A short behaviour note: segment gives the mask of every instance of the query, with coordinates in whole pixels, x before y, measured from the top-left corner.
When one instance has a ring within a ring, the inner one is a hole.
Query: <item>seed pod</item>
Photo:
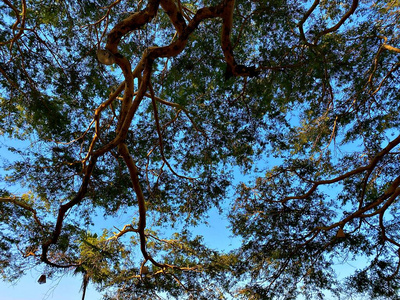
[[[111,65],[116,62],[115,61],[114,55],[108,50],[104,49],[98,49],[96,53],[97,55],[97,57],[100,63],[107,65]]]
[[[43,274],[39,277],[38,282],[39,284],[43,284],[46,283],[46,276],[47,275]]]
[[[345,236],[345,234],[342,228],[339,228],[338,232],[337,233],[336,237],[340,238],[344,238]]]

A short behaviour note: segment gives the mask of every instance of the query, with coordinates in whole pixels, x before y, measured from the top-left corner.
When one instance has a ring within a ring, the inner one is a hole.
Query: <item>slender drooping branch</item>
[[[29,205],[19,200],[21,198],[14,196],[12,197],[0,197],[0,202],[4,202],[11,203],[24,209],[29,211],[33,214],[33,218],[38,225],[43,229],[43,226],[37,215],[37,211]]]
[[[315,36],[314,40],[311,44],[307,39],[304,32],[304,25],[307,20],[315,10],[320,3],[320,0],[315,0],[312,5],[307,11],[299,22],[298,25],[300,36],[300,38],[306,45],[311,46],[316,46],[320,38],[323,36],[336,31],[349,19],[351,15],[353,15],[357,8],[359,3],[359,0],[353,0],[350,8],[335,25],[320,32]]]
[[[66,212],[74,206],[80,203],[86,194],[90,179],[92,173],[97,161],[98,156],[93,156],[90,161],[86,169],[86,173],[83,178],[81,186],[78,192],[74,198],[70,201],[60,206],[58,213],[56,224],[51,237],[42,245],[42,249],[41,260],[47,264],[58,267],[67,268],[78,265],[79,264],[72,264],[62,265],[56,264],[48,260],[48,251],[51,244],[56,244],[61,233],[62,228],[64,219]]]
[[[305,193],[301,195],[297,196],[289,196],[282,199],[275,201],[284,203],[290,200],[299,200],[308,198],[320,185],[324,185],[336,183],[350,177],[364,172],[373,170],[386,154],[387,154],[395,147],[400,144],[400,135],[393,140],[384,148],[378,153],[375,156],[368,165],[356,168],[356,169],[347,172],[337,177],[331,179],[316,181],[309,181],[314,183],[311,188]]]
[[[145,261],[149,260],[156,266],[160,268],[166,268],[181,269],[180,267],[168,264],[161,264],[154,260],[154,258],[147,252],[146,245],[147,244],[145,231],[146,225],[146,211],[145,200],[141,186],[139,180],[139,173],[135,163],[132,157],[129,152],[127,145],[125,143],[121,143],[118,147],[120,153],[126,164],[128,168],[131,180],[137,199],[138,206],[139,212],[139,217],[138,228],[134,231],[139,233],[140,241],[140,245],[141,251]]]
[[[12,47],[14,42],[19,39],[22,35],[25,29],[26,13],[27,9],[26,0],[21,0],[21,5],[22,7],[20,12],[11,2],[7,0],[3,0],[3,2],[13,10],[16,17],[16,20],[12,27],[14,33],[16,29],[19,24],[18,32],[12,38],[7,41],[3,42],[0,42],[0,46],[8,44],[10,44],[10,50]]]
[[[202,8],[198,10],[187,24],[181,13],[181,9],[171,0],[149,0],[147,6],[142,10],[132,14],[118,23],[108,34],[106,48],[112,56],[113,60],[120,68],[124,77],[124,81],[115,92],[110,95],[109,99],[102,104],[96,109],[94,118],[96,131],[87,155],[83,161],[87,164],[80,188],[75,197],[70,201],[60,206],[55,227],[51,236],[42,246],[42,252],[41,259],[47,264],[60,267],[67,267],[71,265],[61,266],[50,262],[47,255],[50,245],[56,244],[60,235],[66,213],[74,206],[79,204],[86,195],[91,176],[99,157],[112,150],[118,148],[130,172],[133,186],[138,199],[140,220],[138,230],[141,241],[141,249],[145,259],[160,267],[165,266],[156,262],[147,252],[144,230],[146,226],[146,212],[137,174],[137,169],[133,160],[127,149],[125,142],[129,128],[136,113],[151,84],[151,73],[153,62],[158,58],[176,56],[184,50],[190,36],[197,28],[202,21],[213,18],[222,18],[222,47],[227,64],[231,71],[233,76],[252,76],[256,74],[254,67],[247,67],[236,64],[233,54],[233,48],[230,41],[233,23],[233,12],[235,4],[235,0],[224,0],[215,6]],[[140,61],[133,71],[129,59],[118,53],[118,47],[122,38],[133,31],[138,30],[148,23],[155,17],[160,4],[165,11],[177,31],[178,37],[169,45],[162,47],[148,47],[144,52]],[[100,134],[100,122],[101,112],[113,102],[123,89],[122,101],[114,138],[106,144],[96,149],[96,144]],[[139,78],[139,88],[137,92],[134,91],[134,78]],[[160,146],[162,149],[162,142],[160,125],[156,123],[160,139]],[[155,102],[154,91],[150,88],[150,93],[154,106]],[[158,114],[155,106],[154,113]],[[178,176],[176,172],[172,172]]]
[[[314,40],[314,45],[316,45],[317,44],[319,39],[323,36],[338,30],[346,21],[354,13],[358,6],[359,2],[359,0],[353,0],[350,8],[343,16],[339,21],[338,23],[331,27],[324,30],[317,35]]]

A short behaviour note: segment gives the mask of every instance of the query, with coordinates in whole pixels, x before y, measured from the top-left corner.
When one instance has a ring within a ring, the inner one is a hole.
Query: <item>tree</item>
[[[83,274],[83,299],[87,284],[93,283],[104,292],[105,299],[153,299],[160,295],[182,299],[292,299],[301,294],[321,299],[326,290],[339,295],[364,294],[370,297],[400,297],[399,174],[400,113],[399,72],[400,4],[396,1],[266,1],[216,0],[192,1],[152,0],[135,2],[118,0],[48,1],[4,0],[0,5],[2,16],[0,37],[1,135],[30,143],[26,149],[10,147],[22,160],[8,163],[5,183],[23,185],[27,193],[17,196],[10,187],[1,190],[0,207],[0,260],[3,279],[17,279],[30,267],[42,265],[48,277],[66,273]],[[244,241],[235,250],[220,252],[205,245],[201,236],[192,236],[190,228],[205,221],[209,210],[214,207],[229,215],[231,231]],[[92,231],[95,214],[114,216],[122,212],[132,215],[132,222],[124,227],[97,233]],[[340,260],[348,260],[363,256],[366,266],[339,283],[332,268]],[[239,183],[234,175],[239,168],[244,176]],[[171,236],[162,235],[163,228],[173,232]]]

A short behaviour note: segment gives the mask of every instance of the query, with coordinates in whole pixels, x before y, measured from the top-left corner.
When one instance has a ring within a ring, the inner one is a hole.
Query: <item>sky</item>
[[[72,300],[81,299],[82,295],[80,289],[81,285],[81,281],[79,277],[65,276],[57,280],[48,281],[44,284],[39,284],[37,281],[41,273],[32,269],[27,275],[22,278],[14,285],[0,281],[0,296],[1,300]],[[97,300],[101,299],[101,295],[95,291],[94,287],[89,284],[86,294],[85,300]]]
[[[81,277],[78,276],[66,275],[60,278],[50,279],[44,284],[38,284],[38,279],[42,273],[39,266],[35,269],[29,270],[27,274],[14,283],[4,282],[0,280],[0,300],[70,300],[81,299],[83,293],[80,291],[81,283]],[[240,241],[236,238],[231,237],[228,227],[228,222],[226,218],[218,214],[217,209],[212,209],[209,214],[209,226],[203,225],[192,230],[193,235],[204,235],[205,242],[210,248],[224,250],[231,249],[238,245]],[[110,229],[113,225],[120,229],[131,220],[131,216],[127,215],[122,215],[118,217],[105,219],[100,215],[95,218],[95,223],[100,231],[104,228]],[[28,145],[17,141],[13,141],[0,136],[0,166],[2,166],[5,160],[12,161],[19,158],[7,150],[8,145],[18,148],[22,148]],[[95,290],[94,286],[89,283],[86,295],[85,300],[96,300],[101,299],[101,294]],[[18,186],[13,186],[10,191],[20,194],[24,192],[23,188]],[[0,188],[10,188],[1,180],[0,181]],[[0,179],[6,174],[0,167]]]
[[[33,269],[28,271],[26,275],[16,282],[14,283],[5,282],[0,280],[0,300],[70,300],[81,299],[82,295],[80,291],[81,284],[81,280],[79,277],[71,276],[66,276],[53,280],[49,280],[44,284],[39,284],[37,281],[42,271],[38,269]],[[4,176],[4,172],[2,168],[5,161],[11,161],[19,158],[7,150],[7,146],[11,146],[19,148],[27,145],[21,142],[7,139],[0,137],[0,167],[0,179]],[[99,293],[94,290],[93,286],[89,285],[85,300],[97,300],[101,298]],[[16,193],[23,193],[23,188],[18,186],[13,186],[10,190]],[[0,188],[10,188],[1,179],[0,181]]]
[[[0,300],[62,300],[81,299],[82,293],[80,289],[81,285],[81,277],[78,276],[66,275],[60,278],[52,279],[48,279],[45,284],[39,284],[37,281],[41,273],[40,268],[30,270],[18,281],[14,283],[8,283],[0,280]],[[210,212],[209,226],[203,226],[193,229],[193,235],[199,234],[204,236],[205,241],[208,246],[215,249],[222,249],[227,250],[239,245],[240,241],[230,236],[230,231],[227,229],[228,221],[214,210]],[[362,266],[363,260],[353,262],[348,262],[344,264],[338,264],[336,268],[338,276],[343,277],[356,269]],[[99,228],[111,228],[112,221],[116,221],[115,226],[120,228],[129,223],[130,216],[124,216],[127,218],[120,218],[116,220],[107,220],[97,219]],[[12,160],[16,158],[1,145],[6,143],[10,145],[10,141],[0,138],[0,159],[4,158]],[[86,294],[85,300],[96,300],[101,299],[101,294],[96,291],[93,285],[89,284]],[[15,191],[22,191],[21,187],[15,187]],[[5,187],[0,180],[0,188]],[[0,168],[0,176],[3,176],[2,171]],[[332,298],[327,296],[326,300],[330,300]],[[19,146],[12,143],[11,141],[11,146]]]
[[[81,278],[78,276],[66,276],[53,280],[49,280],[44,284],[39,284],[37,281],[41,274],[40,270],[33,270],[28,271],[27,275],[20,279],[17,283],[13,284],[7,283],[0,281],[0,300],[70,300],[81,299],[82,295],[80,291],[81,283]],[[218,249],[223,249],[230,248],[238,244],[238,240],[231,237],[228,229],[226,228],[227,220],[219,215],[214,209],[210,213],[210,226],[203,226],[193,229],[193,234],[203,234],[205,237],[205,241],[211,248]],[[89,284],[85,300],[96,300],[101,299],[101,294],[96,291],[93,285]],[[102,222],[98,220],[104,227],[109,227],[110,220]],[[119,218],[117,226],[124,225],[124,220]]]
[[[66,275],[60,278],[50,279],[44,284],[39,284],[37,281],[41,273],[40,266],[35,269],[30,270],[17,282],[12,284],[0,281],[0,300],[62,300],[81,299],[82,295],[80,290],[81,284],[81,277],[78,276]],[[240,244],[240,240],[231,236],[229,229],[227,228],[228,224],[226,217],[219,215],[216,209],[212,209],[209,214],[208,226],[204,225],[192,229],[193,235],[203,235],[205,242],[210,248],[222,250],[227,250],[232,249]],[[106,219],[100,215],[95,218],[96,228],[100,229],[105,228],[111,229],[114,224],[117,228],[121,228],[131,220],[131,216],[127,215],[121,215],[117,217]],[[349,262],[345,264],[338,264],[336,268],[338,276],[343,277],[356,269],[362,267],[364,261],[360,260],[355,262]],[[10,160],[17,159],[6,150],[6,146],[10,141],[0,140],[0,158],[6,158]],[[89,284],[85,299],[88,300],[97,300],[102,298],[101,294],[95,290],[94,286]],[[236,172],[236,180],[246,180]],[[18,147],[24,145],[14,142],[13,146]],[[20,192],[24,191],[19,187],[14,187],[14,189]],[[0,181],[0,188],[4,187],[4,183]],[[326,300],[334,299],[328,296]],[[0,170],[0,175],[4,175],[4,173]]]

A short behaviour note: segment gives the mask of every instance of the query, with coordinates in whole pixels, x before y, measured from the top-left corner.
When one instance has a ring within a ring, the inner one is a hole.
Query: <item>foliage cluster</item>
[[[154,299],[159,296],[184,299],[294,299],[300,295],[322,299],[328,290],[335,295],[367,295],[371,297],[400,297],[400,214],[399,209],[400,181],[400,88],[400,3],[394,0],[310,1],[276,0],[150,0],[146,1],[66,0],[2,0],[0,4],[0,112],[0,134],[14,142],[21,140],[30,145],[24,149],[8,148],[21,158],[5,164],[4,186],[0,196],[0,269],[4,280],[15,280],[30,268],[40,265],[49,277],[67,273],[82,274],[84,299],[87,283],[95,284],[107,299]],[[222,251],[205,244],[202,237],[191,234],[191,228],[205,222],[209,211],[214,208],[228,216],[232,233],[243,241],[232,250]],[[122,228],[93,233],[98,214],[107,216],[130,215],[133,221]],[[366,265],[340,283],[333,270],[337,263],[359,258]],[[24,186],[25,195],[13,193],[12,185]],[[106,57],[111,64],[100,64]]]

